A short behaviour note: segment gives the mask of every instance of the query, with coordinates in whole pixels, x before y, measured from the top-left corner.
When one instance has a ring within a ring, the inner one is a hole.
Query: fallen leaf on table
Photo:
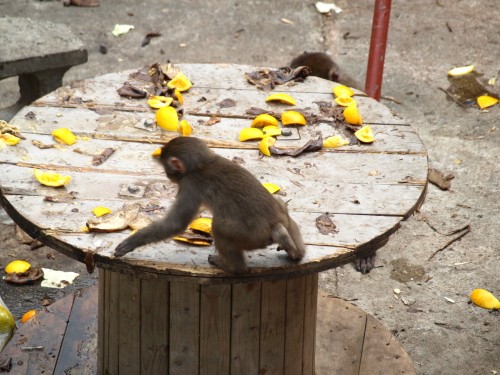
[[[117,90],[118,94],[121,96],[131,98],[144,98],[147,96],[147,92],[144,90],[135,86],[134,86],[128,82],[125,82],[122,87]]]
[[[287,67],[283,67],[276,70],[268,69],[263,69],[249,73],[245,73],[245,77],[249,83],[255,85],[258,89],[268,91],[273,89],[277,85],[283,84],[292,81],[297,82],[301,82],[310,75],[310,68],[303,66],[294,69]]]
[[[105,161],[115,152],[115,148],[107,148],[98,153],[93,155],[92,161],[92,165],[95,166],[101,165]]]
[[[270,153],[274,155],[285,155],[294,157],[299,155],[305,152],[312,152],[321,150],[323,146],[323,140],[321,136],[317,139],[310,140],[305,144],[299,148],[291,149],[283,149],[272,146],[269,147]]]
[[[230,98],[227,98],[223,100],[220,102],[215,104],[220,108],[228,108],[236,106],[236,101]]]
[[[329,215],[325,213],[316,218],[316,226],[321,234],[323,235],[334,234],[338,233],[338,230],[336,226],[333,222]]]

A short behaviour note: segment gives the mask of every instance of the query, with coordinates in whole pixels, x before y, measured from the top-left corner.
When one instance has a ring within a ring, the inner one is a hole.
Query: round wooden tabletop
[[[428,167],[425,147],[411,126],[378,102],[359,93],[355,97],[365,125],[371,125],[376,142],[369,144],[356,143],[351,131],[336,118],[332,92],[335,83],[310,76],[302,83],[277,85],[272,92],[290,93],[297,102],[296,106],[264,101],[269,94],[248,83],[243,74],[255,71],[255,67],[238,65],[180,64],[180,68],[193,83],[193,88],[184,93],[183,116],[194,128],[193,135],[206,140],[217,153],[243,165],[261,181],[277,184],[293,218],[300,224],[308,252],[300,263],[291,262],[286,253],[276,251],[276,245],[246,253],[250,272],[243,276],[231,275],[208,264],[207,256],[216,250],[212,246],[199,247],[170,240],[142,247],[122,258],[113,258],[115,246],[131,233],[130,229],[107,233],[86,232],[86,222],[95,218],[91,210],[97,206],[105,206],[115,211],[130,206],[152,219],[162,216],[175,199],[176,186],[167,179],[161,167],[150,154],[178,134],[150,126],[156,112],[148,106],[145,99],[131,99],[120,96],[116,91],[127,81],[143,87],[148,85],[130,71],[109,74],[65,86],[27,106],[14,117],[10,124],[18,127],[25,138],[18,145],[1,148],[0,173],[1,203],[16,223],[27,232],[49,246],[87,264],[114,270],[171,278],[197,277],[201,282],[224,282],[279,278],[322,271],[351,261],[362,249],[380,246],[419,205],[425,194]],[[300,147],[310,140],[335,135],[351,138],[351,144],[337,149],[324,149],[295,156],[261,156],[256,142],[238,142],[240,129],[249,127],[255,112],[252,107],[279,114],[285,110],[297,110],[305,114],[309,125],[293,128],[291,136],[279,136],[275,146],[290,149]],[[57,188],[43,186],[34,177],[33,168],[72,176],[70,184]],[[50,133],[60,127],[69,128],[79,139],[74,145],[39,148],[56,143]],[[94,160],[106,149],[114,149],[113,153],[99,165]],[[326,214],[332,222],[321,229]]]

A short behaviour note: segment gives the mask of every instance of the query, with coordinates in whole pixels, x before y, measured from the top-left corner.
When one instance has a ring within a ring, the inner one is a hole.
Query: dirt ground
[[[454,175],[451,190],[443,191],[430,184],[426,200],[420,211],[403,223],[402,227],[378,253],[377,268],[365,275],[358,273],[349,265],[321,273],[320,287],[332,294],[345,298],[376,317],[398,338],[413,360],[418,374],[500,374],[500,314],[469,304],[468,294],[475,288],[485,288],[500,297],[500,145],[500,104],[482,112],[475,106],[463,108],[448,98],[442,89],[465,94],[471,87],[452,86],[445,73],[452,67],[473,64],[481,75],[474,80],[480,87],[470,94],[472,98],[485,88],[498,95],[500,91],[500,12],[498,0],[393,0],[391,26],[385,69],[383,95],[396,99],[381,101],[413,125],[428,149],[429,166]],[[97,8],[64,7],[60,1],[0,0],[0,15],[37,18],[68,24],[84,42],[89,52],[89,63],[71,69],[64,78],[67,82],[170,59],[174,62],[224,62],[274,66],[286,65],[294,56],[305,50],[330,52],[348,73],[364,82],[372,18],[373,0],[335,1],[344,11],[337,15],[323,16],[316,11],[312,2],[298,1],[184,1],[153,0],[146,2],[107,0]],[[83,266],[46,247],[31,250],[13,236],[13,227],[6,217],[0,225],[0,266],[15,258],[24,258],[37,265],[81,273],[73,286],[60,290],[50,290],[32,286],[14,287],[0,282],[0,294],[17,318],[28,309],[39,308],[45,297],[54,300],[70,291],[96,282],[96,277],[88,274]],[[0,107],[5,107],[17,101],[16,79],[0,80]],[[119,39],[110,34],[115,23],[132,23],[136,28]],[[469,224],[471,231],[429,259],[438,249],[442,248],[456,236],[448,234]],[[140,47],[144,34],[158,30],[163,34],[145,47]],[[488,86],[485,82],[496,77],[496,84]]]

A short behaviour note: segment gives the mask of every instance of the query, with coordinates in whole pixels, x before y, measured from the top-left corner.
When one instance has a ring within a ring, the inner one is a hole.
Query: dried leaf
[[[451,174],[446,175],[446,176],[440,171],[436,169],[431,168],[429,171],[428,175],[429,181],[430,182],[441,189],[442,190],[448,190],[451,186],[451,181],[455,176]]]
[[[221,121],[221,118],[216,116],[211,116],[210,119],[204,122],[203,125],[207,126],[211,126],[216,124],[217,123]]]
[[[144,90],[140,88],[134,86],[128,82],[125,82],[122,87],[117,90],[118,94],[121,96],[131,98],[145,98],[147,94],[148,93]]]
[[[105,149],[99,153],[94,155],[92,159],[92,165],[95,166],[101,165],[104,161],[105,161],[114,153],[115,149],[113,148],[107,148]]]
[[[325,213],[316,218],[316,226],[321,234],[325,235],[338,233],[338,230],[330,217],[327,213]]]
[[[17,273],[13,273],[5,276],[3,278],[6,282],[23,285],[26,284],[31,284],[37,281],[43,277],[43,272],[41,268],[37,267],[32,267],[26,272],[21,274]]]
[[[300,147],[295,149],[284,149],[278,148],[274,146],[270,146],[269,149],[273,155],[285,155],[294,157],[299,155],[305,152],[312,152],[321,150],[323,145],[323,140],[321,136],[314,140],[309,140],[307,143]]]
[[[218,103],[216,104],[221,108],[228,108],[236,106],[236,101],[230,98],[227,98]]]
[[[297,82],[301,82],[310,75],[310,68],[303,66],[294,69],[287,67],[283,67],[276,70],[267,69],[263,69],[245,74],[245,77],[249,83],[255,85],[258,89],[268,91],[273,89],[277,85],[283,84],[292,81]]]

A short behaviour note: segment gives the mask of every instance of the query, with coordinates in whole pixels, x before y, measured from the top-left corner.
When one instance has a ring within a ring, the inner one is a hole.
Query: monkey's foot
[[[247,271],[247,267],[246,266],[240,267],[228,267],[224,262],[222,258],[218,255],[210,254],[208,258],[209,263],[229,273],[243,273]]]
[[[371,269],[373,269],[375,265],[374,266],[375,255],[371,255],[366,257],[358,258],[354,261],[356,270],[364,274],[369,273]]]

